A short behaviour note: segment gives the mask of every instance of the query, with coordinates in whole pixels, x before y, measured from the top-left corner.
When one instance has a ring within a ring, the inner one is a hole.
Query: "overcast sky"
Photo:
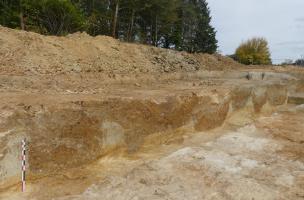
[[[304,0],[207,0],[213,17],[212,22],[217,31],[217,38],[219,42],[219,50],[224,54],[233,54],[235,50],[241,42],[255,36],[261,36],[266,38],[269,42],[270,49],[272,54],[273,63],[279,63],[287,59],[297,59],[304,55]]]

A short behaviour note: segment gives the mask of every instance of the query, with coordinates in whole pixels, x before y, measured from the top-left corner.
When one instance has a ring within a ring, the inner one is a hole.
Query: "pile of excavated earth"
[[[0,27],[0,199],[67,200],[75,199],[88,200],[143,200],[149,199],[154,200],[173,199],[178,200],[225,199],[265,199],[269,200],[292,199],[304,199],[304,69],[288,66],[244,66],[222,55],[192,54],[137,44],[124,43],[109,37],[102,36],[92,37],[84,33],[75,33],[65,37],[43,36],[38,34]],[[26,162],[26,191],[21,193],[21,143],[22,139],[27,139]]]

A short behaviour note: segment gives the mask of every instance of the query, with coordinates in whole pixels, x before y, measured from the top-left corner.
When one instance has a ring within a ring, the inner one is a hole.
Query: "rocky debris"
[[[189,72],[193,72],[203,69],[221,70],[228,69],[235,69],[243,66],[235,62],[230,59],[217,54],[213,55],[203,54],[191,54],[136,44],[123,43],[110,37],[102,36],[92,37],[84,33],[77,33],[62,37],[45,36],[34,33],[21,31],[5,28],[0,26],[0,36],[1,40],[0,51],[0,73],[8,74],[15,73],[30,74],[54,74],[77,73],[99,72],[118,73],[149,73]]]

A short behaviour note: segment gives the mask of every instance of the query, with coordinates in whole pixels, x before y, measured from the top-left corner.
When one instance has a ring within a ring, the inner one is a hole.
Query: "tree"
[[[116,33],[118,38],[125,41],[133,41],[137,31],[139,14],[142,8],[141,6],[142,2],[142,0],[123,0],[125,1],[120,1],[119,9],[119,13],[117,21],[118,21],[117,26],[117,33]]]
[[[1,12],[0,16],[1,24],[13,28],[19,27],[24,30],[25,29],[42,33],[46,34],[57,35],[62,35],[68,33],[74,32],[82,29],[84,23],[82,15],[78,9],[72,4],[70,0],[10,0],[12,1],[4,0],[0,0],[0,8]]]
[[[41,0],[22,0],[21,9],[22,9],[24,21],[23,21],[25,29],[27,30],[43,33],[46,33],[41,30],[44,30],[40,23],[41,18],[40,17],[42,6],[43,5]]]
[[[304,58],[300,58],[302,59],[299,59],[295,61],[295,65],[304,67]]]
[[[138,42],[165,48],[169,48],[183,51],[194,52],[214,53],[217,49],[216,32],[210,24],[211,20],[210,13],[206,0],[0,0],[0,24],[13,28],[20,28],[45,34],[52,35],[62,35],[79,31],[85,31],[94,36],[99,35],[107,35],[125,41],[134,42]]]
[[[170,44],[169,38],[172,37],[172,33],[174,33],[176,22],[178,21],[177,8],[178,3],[179,5],[179,0],[150,0],[146,1],[142,1],[140,5],[141,10],[140,8],[138,14],[138,18],[139,32],[138,37],[142,42],[156,46],[165,47],[169,48]]]
[[[116,35],[117,21],[119,10],[120,0],[116,0],[115,3],[115,10],[113,19],[112,32],[112,37],[114,37],[115,39]]]
[[[112,27],[111,25],[113,21],[112,17],[113,13],[113,1],[109,0],[72,0],[72,2],[82,13],[85,19],[86,27],[85,31],[86,30],[89,34],[94,36],[99,35],[111,35],[112,31]]]
[[[256,65],[260,65],[264,64],[267,65],[272,63],[271,61],[271,57],[269,49],[267,40],[264,38],[253,38],[241,44],[237,49],[235,53],[235,56],[237,60],[241,63],[249,65],[249,64]]]
[[[47,33],[53,35],[62,35],[68,33],[70,33],[81,30],[83,28],[83,24],[84,22],[81,14],[71,2],[70,0],[41,0],[42,2],[42,8],[40,13],[39,14],[40,23],[42,27],[46,29]]]
[[[194,42],[194,52],[198,52],[209,53],[211,54],[216,52],[218,45],[217,47],[216,33],[215,29],[210,25],[211,21],[210,10],[209,10],[207,2],[204,0],[200,0],[198,3],[198,10],[199,8],[198,14],[199,18],[198,19],[198,26],[196,30]]]
[[[137,13],[140,9],[139,5],[140,1],[141,0],[129,0],[124,2],[126,3],[128,10],[126,16],[126,17],[128,21],[127,33],[126,40],[129,41],[129,42],[134,40],[134,27],[136,24],[136,18]]]
[[[21,14],[21,7],[22,1],[20,0],[0,0],[0,23],[4,26],[6,26],[12,28],[21,28],[21,22],[20,18]]]
[[[181,2],[178,0],[170,0],[172,1],[167,1],[163,2],[162,12],[158,12],[158,18],[156,19],[160,19],[156,23],[158,27],[157,30],[157,38],[157,46],[163,47],[166,48],[176,48],[176,49],[180,46],[181,40],[181,31],[180,24],[179,26],[180,20],[178,14],[178,10],[181,6]]]
[[[215,29],[211,25],[211,20],[210,11],[208,7],[208,3],[204,0],[183,0],[180,16],[181,20],[182,43],[180,49],[190,52],[215,53],[217,49],[217,45],[216,34]]]

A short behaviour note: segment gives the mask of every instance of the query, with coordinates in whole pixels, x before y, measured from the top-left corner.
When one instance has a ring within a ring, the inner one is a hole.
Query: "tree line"
[[[158,47],[169,48],[193,53],[195,52],[212,53],[216,52],[217,48],[216,31],[211,25],[211,17],[209,8],[206,0],[0,0],[0,24],[12,28],[19,28],[24,30],[33,31],[43,34],[50,35],[63,35],[79,31],[85,31],[92,36],[101,35],[108,35],[123,41],[136,42],[152,45]]]

